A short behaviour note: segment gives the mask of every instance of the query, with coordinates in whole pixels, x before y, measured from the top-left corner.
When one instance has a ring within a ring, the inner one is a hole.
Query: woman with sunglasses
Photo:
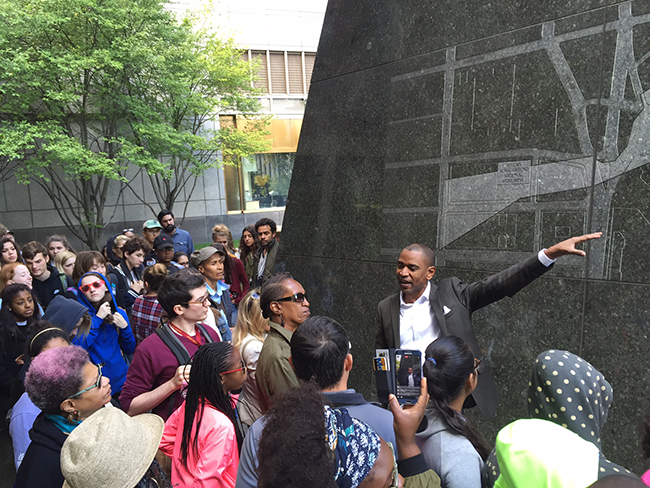
[[[89,272],[82,276],[79,281],[77,297],[79,302],[87,308],[92,320],[88,333],[78,333],[72,340],[73,344],[79,345],[88,351],[92,362],[105,364],[104,373],[111,381],[113,388],[113,396],[117,400],[125,381],[128,367],[124,357],[133,354],[137,345],[125,311],[117,306],[110,283],[102,274],[95,272]]]
[[[15,488],[60,488],[64,481],[60,466],[60,454],[62,446],[70,433],[84,420],[111,401],[111,389],[109,380],[102,373],[101,366],[91,363],[87,352],[79,347],[71,346],[54,348],[44,351],[33,359],[25,380],[25,386],[29,399],[43,412],[37,417],[31,432],[32,441],[17,472]]]
[[[246,367],[238,350],[227,342],[203,344],[195,354],[190,373],[185,403],[169,417],[165,425],[164,433],[160,445],[160,450],[172,459],[172,484],[176,487],[210,486],[223,488],[235,486],[240,451],[243,440],[243,434],[230,392],[241,388],[246,378]]]
[[[426,460],[429,467],[439,474],[442,486],[446,488],[481,488],[481,470],[492,449],[479,431],[472,427],[468,420],[461,412],[466,399],[475,389],[478,378],[478,368],[480,361],[476,359],[469,346],[460,338],[453,336],[445,336],[433,341],[425,351],[426,358],[423,369],[427,382],[431,408],[428,408],[423,423],[424,429],[416,434],[416,441]]]

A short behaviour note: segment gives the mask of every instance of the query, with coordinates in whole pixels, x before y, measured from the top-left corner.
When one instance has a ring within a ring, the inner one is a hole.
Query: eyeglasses
[[[391,442],[387,442],[387,443],[391,450],[393,457],[393,468],[391,478],[391,482],[389,486],[389,488],[398,488],[398,470],[397,459],[396,455],[395,450]]]
[[[86,293],[92,288],[90,287],[97,289],[101,288],[101,286],[106,284],[103,281],[99,280],[89,284],[81,285],[79,289],[82,293]]]
[[[303,302],[308,300],[306,293],[299,293],[286,297],[275,300],[276,302],[291,301],[298,303],[303,303]]]
[[[134,232],[134,229],[133,228],[129,228],[127,229],[123,229],[122,234],[125,234],[127,232]]]
[[[223,375],[229,374],[237,372],[244,370],[245,372],[247,369],[247,367],[243,359],[241,361],[241,366],[240,368],[225,372],[221,373]]]
[[[208,303],[210,298],[209,295],[205,295],[205,296],[195,301],[189,301],[184,304],[183,305],[187,307],[188,306],[191,304],[197,304],[202,305],[206,304],[207,301]]]
[[[68,397],[67,399],[72,399],[82,394],[95,388],[99,388],[103,377],[102,372],[102,367],[104,366],[104,362],[96,365],[98,369],[98,375],[97,379],[95,383],[89,387],[82,390]]]

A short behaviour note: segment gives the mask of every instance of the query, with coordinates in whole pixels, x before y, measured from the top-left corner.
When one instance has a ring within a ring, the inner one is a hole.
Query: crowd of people
[[[422,362],[419,399],[411,408],[402,407],[393,394],[383,407],[350,388],[348,382],[354,363],[347,329],[330,317],[311,315],[307,290],[288,273],[273,273],[279,246],[276,223],[266,217],[243,229],[237,249],[230,229],[220,223],[212,229],[212,243],[196,250],[190,233],[176,226],[173,213],[165,210],[143,223],[141,236],[130,228],[109,239],[104,250],[76,252],[62,234],[19,246],[10,230],[0,226],[0,412],[6,416],[13,444],[17,488],[148,487],[435,487],[454,488],[650,486],[650,474],[639,477],[603,456],[601,435],[613,398],[613,388],[595,367],[569,351],[549,350],[539,354],[533,365],[527,400],[529,417],[503,427],[493,446],[463,413],[474,405],[489,419],[498,405],[495,382],[471,327],[471,313],[520,290],[550,269],[561,255],[586,255],[577,245],[600,237],[600,233],[570,238],[487,279],[468,285],[453,277],[434,283],[433,251],[420,243],[407,246],[398,256],[396,276],[400,291],[378,303],[376,348],[421,351]],[[650,457],[650,422],[643,445]]]

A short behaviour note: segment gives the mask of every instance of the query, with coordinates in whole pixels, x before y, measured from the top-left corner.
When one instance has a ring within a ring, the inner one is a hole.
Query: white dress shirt
[[[425,351],[428,345],[441,335],[438,323],[431,309],[429,299],[431,285],[429,282],[426,288],[420,297],[413,303],[405,303],[400,292],[400,335],[401,349],[418,350],[422,352],[422,358],[425,359]]]

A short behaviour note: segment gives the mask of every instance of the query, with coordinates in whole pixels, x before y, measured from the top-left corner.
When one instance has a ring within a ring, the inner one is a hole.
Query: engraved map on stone
[[[427,243],[438,249],[438,265],[481,261],[487,249],[493,259],[514,262],[520,258],[505,253],[529,253],[567,237],[592,230],[602,230],[606,236],[591,247],[588,276],[592,278],[644,282],[650,280],[650,262],[637,246],[628,246],[630,240],[646,239],[650,232],[650,12],[634,12],[630,1],[606,9],[539,24],[525,29],[446,49],[443,56],[431,56],[431,64],[423,66],[422,59],[403,62],[390,80],[392,106],[389,112],[387,158],[384,171],[386,183],[409,174],[420,186],[426,180],[436,187],[437,200],[422,202],[414,191],[396,202],[384,197],[384,225],[391,228],[398,219],[417,220],[434,229]],[[394,255],[397,246],[388,241],[381,253]],[[408,138],[412,142],[406,151],[397,141]]]

